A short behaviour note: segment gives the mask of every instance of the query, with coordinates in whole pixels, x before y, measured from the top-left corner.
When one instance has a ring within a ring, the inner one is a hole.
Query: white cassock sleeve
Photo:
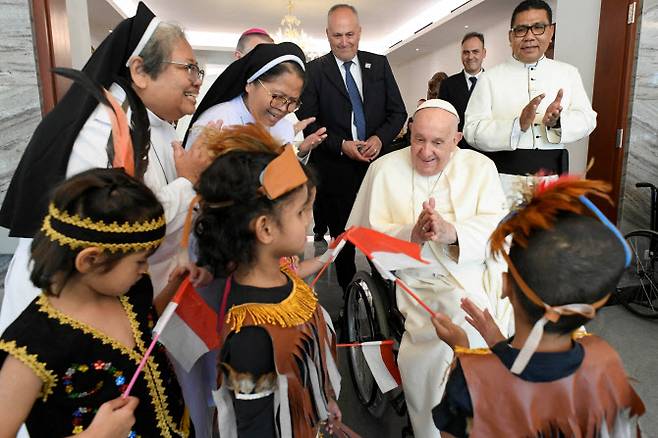
[[[462,218],[458,217],[453,225],[456,229],[458,240],[458,254],[457,263],[461,265],[471,263],[479,264],[484,263],[488,255],[488,243],[490,235],[505,214],[505,197],[495,165],[489,160],[478,160],[477,173],[472,172],[469,185],[477,198],[472,200],[475,205],[474,215]]]
[[[547,138],[550,143],[558,144],[562,143],[567,144],[580,140],[590,134],[596,128],[596,118],[597,114],[593,111],[588,97],[586,93],[578,70],[574,67],[570,66],[565,73],[568,86],[565,89],[571,90],[571,97],[569,106],[563,109],[560,116],[560,129],[546,129],[546,134]]]
[[[465,113],[465,123],[463,129],[464,136],[469,144],[473,145],[479,150],[489,152],[504,150],[515,150],[519,141],[518,136],[513,142],[513,127],[520,113],[516,115],[508,114],[493,114],[494,84],[485,71],[481,76],[469,99]]]

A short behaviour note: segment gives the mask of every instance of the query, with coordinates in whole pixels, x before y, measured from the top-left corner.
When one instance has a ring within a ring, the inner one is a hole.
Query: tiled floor
[[[644,400],[647,411],[641,422],[644,437],[658,438],[658,381],[658,321],[643,320],[634,316],[618,305],[601,309],[595,321],[588,325],[588,330],[603,337],[619,352],[625,364],[628,373],[634,380],[634,386]],[[339,351],[339,365],[343,380],[343,386],[339,401],[345,422],[365,438],[399,438],[406,420],[397,415],[389,406],[380,418],[373,417],[358,401],[354,392],[347,362],[345,351]],[[338,316],[342,305],[342,293],[336,282],[333,266],[319,281],[316,288],[322,304],[334,318]],[[311,257],[324,251],[325,246],[308,242],[304,256]],[[11,257],[0,255],[0,278],[4,279],[4,273]],[[362,256],[357,258],[357,267],[364,268],[366,264]],[[4,286],[0,282],[0,300]]]

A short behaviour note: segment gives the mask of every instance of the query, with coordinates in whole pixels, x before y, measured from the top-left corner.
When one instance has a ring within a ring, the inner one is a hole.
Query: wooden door
[[[641,0],[602,0],[599,27],[597,55],[592,103],[594,110],[598,113],[597,127],[589,137],[588,161],[594,158],[594,164],[587,174],[588,178],[607,180],[613,187],[611,196],[614,203],[614,207],[605,201],[597,204],[613,223],[617,221],[624,159],[624,149],[627,145],[629,135],[629,106],[633,73],[635,64],[636,43],[641,6]]]
[[[35,46],[42,111],[42,115],[46,115],[64,95],[70,86],[70,80],[54,75],[50,69],[57,67],[68,67],[72,66],[68,19],[66,7],[66,0],[30,0]]]

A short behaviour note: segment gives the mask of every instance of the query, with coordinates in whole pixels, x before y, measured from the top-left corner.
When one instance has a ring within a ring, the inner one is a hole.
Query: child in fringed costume
[[[206,128],[206,146],[218,157],[202,175],[196,189],[200,197],[200,211],[194,226],[199,263],[212,268],[216,277],[228,277],[223,291],[217,291],[221,296],[219,331],[222,346],[218,374],[218,389],[214,394],[217,406],[220,437],[316,437],[322,421],[340,420],[341,414],[335,401],[340,389],[340,377],[335,362],[335,335],[328,315],[319,304],[316,294],[289,266],[280,264],[280,259],[301,253],[306,241],[306,230],[310,220],[308,175],[288,145],[284,150],[262,127],[252,125],[226,128],[219,132]]]
[[[633,421],[644,413],[644,405],[629,383],[619,356],[604,340],[592,335],[576,335],[579,327],[594,318],[596,310],[606,302],[631,258],[630,250],[620,233],[585,196],[590,194],[607,198],[608,187],[605,183],[564,177],[556,182],[540,184],[521,209],[512,213],[498,227],[491,237],[491,250],[506,260],[509,268],[504,289],[514,308],[516,335],[508,340],[504,339],[488,315],[469,303],[463,304],[472,324],[484,337],[491,349],[468,350],[468,340],[462,330],[440,314],[433,319],[439,337],[453,347],[457,358],[442,401],[433,411],[435,423],[445,436],[472,437],[630,437],[634,435]],[[507,255],[505,241],[509,235],[513,241]]]
[[[164,351],[157,349],[147,362],[132,390],[133,397],[119,398],[126,388],[151,340],[151,331],[157,318],[153,306],[161,311],[176,289],[173,283],[153,302],[153,290],[149,276],[147,259],[158,247],[165,237],[165,219],[162,206],[148,188],[119,169],[95,169],[80,174],[66,181],[56,190],[41,229],[35,236],[32,246],[33,269],[30,280],[43,291],[3,333],[0,342],[0,436],[14,436],[24,421],[32,438],[72,436],[186,437],[190,427],[179,387]]]

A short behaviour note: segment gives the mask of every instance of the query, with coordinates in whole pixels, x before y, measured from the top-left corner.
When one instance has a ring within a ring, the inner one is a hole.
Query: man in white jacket
[[[518,192],[518,185],[527,182],[525,176],[539,172],[549,175],[568,172],[568,156],[564,145],[581,139],[590,134],[596,126],[596,115],[585,92],[578,70],[569,64],[549,59],[544,55],[554,35],[551,7],[542,0],[525,0],[518,5],[512,15],[509,39],[512,49],[512,56],[505,62],[487,70],[480,78],[470,99],[465,114],[464,136],[469,144],[488,155],[496,163],[504,189],[510,202],[515,202],[513,194]]]
[[[477,151],[459,149],[457,145],[462,136],[457,130],[459,117],[454,107],[445,100],[431,99],[419,106],[414,115],[410,147],[393,152],[377,160],[370,165],[356,198],[347,226],[365,226],[401,239],[421,244],[423,257],[434,262],[432,267],[421,269],[407,269],[397,273],[433,310],[442,312],[466,330],[473,346],[486,347],[484,340],[465,320],[465,313],[460,307],[461,298],[468,298],[481,308],[489,310],[505,333],[510,317],[508,306],[500,300],[502,266],[490,258],[486,250],[488,238],[506,212],[504,196],[496,169],[492,161]],[[440,437],[432,419],[431,409],[440,402],[453,353],[451,349],[436,336],[429,314],[403,291],[398,289],[396,299],[398,308],[405,317],[405,327],[398,358],[406,400],[416,438]]]

